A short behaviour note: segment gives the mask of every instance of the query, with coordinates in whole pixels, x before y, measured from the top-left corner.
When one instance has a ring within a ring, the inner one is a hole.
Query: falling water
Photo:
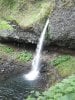
[[[36,53],[32,62],[32,68],[30,72],[24,76],[27,80],[33,80],[37,79],[37,78],[39,74],[39,69],[40,63],[40,59],[42,52],[41,54],[42,50],[43,44],[45,37],[46,30],[49,23],[49,19],[47,19],[45,26],[42,33],[41,34],[38,44],[36,49]]]

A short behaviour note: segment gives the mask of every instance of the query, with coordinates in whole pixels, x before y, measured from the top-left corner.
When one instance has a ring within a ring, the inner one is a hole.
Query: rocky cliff
[[[40,0],[11,0],[13,1],[9,0],[5,1],[6,0],[1,0],[0,7],[0,40],[3,41],[3,39],[6,40],[12,40],[10,39],[20,42],[31,43],[36,44],[39,38],[44,26],[46,20],[49,16],[50,21],[46,35],[46,44],[56,45],[61,46],[65,46],[69,48],[75,48],[75,1],[73,0]]]

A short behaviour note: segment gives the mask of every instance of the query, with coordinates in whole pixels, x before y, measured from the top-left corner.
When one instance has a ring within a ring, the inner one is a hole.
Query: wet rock
[[[50,14],[50,18],[49,16],[50,21],[47,32],[46,36],[46,40],[45,43],[47,44],[61,46],[71,48],[75,48],[75,1],[73,0],[55,0],[56,2],[56,6],[52,14]],[[16,22],[16,21],[9,22],[9,24],[15,29],[12,31],[6,31],[4,30],[0,31],[0,40],[4,41],[3,40],[3,39],[7,40],[11,40],[20,42],[25,43],[30,43],[35,44],[37,43],[41,33],[45,24],[45,22],[47,18],[46,16],[45,18],[42,18],[44,19],[38,21],[38,22],[32,24],[31,26],[27,27],[23,27],[17,23]]]
[[[42,61],[40,65],[40,72],[43,73],[48,71],[49,69],[48,68],[48,64],[44,61]]]
[[[75,48],[75,7],[71,6],[73,7],[69,7],[65,8],[65,7],[58,8],[55,10],[50,18],[50,22],[49,27],[50,30],[49,35],[50,36],[49,41],[52,41],[50,42],[59,46],[65,46],[69,48]]]
[[[28,72],[29,69],[30,71],[30,63],[25,63],[25,64],[18,62],[13,61],[15,60],[10,60],[10,61],[7,59],[1,59],[0,64],[0,80],[5,80],[11,76],[19,74],[24,72],[24,73]]]
[[[15,91],[12,89],[11,89],[4,87],[0,87],[0,100],[22,100],[23,99],[23,95],[21,93],[17,93],[17,91]]]
[[[7,29],[5,32],[3,25],[4,24],[0,25],[3,27],[0,32],[0,40],[6,39],[9,40],[15,40],[19,42],[32,43],[37,43],[39,37],[43,28],[45,21],[48,15],[48,13],[51,13],[54,7],[54,0],[40,0],[42,1],[34,0],[35,1],[31,0],[22,2],[19,0],[19,3],[18,0],[14,1],[16,2],[12,1],[15,3],[13,3],[14,7],[11,8],[11,11],[8,6],[10,6],[10,3],[5,3],[5,5],[3,5],[4,3],[2,0],[1,3],[2,4],[0,9],[1,9],[2,12],[0,12],[1,13],[0,16],[4,21],[4,18],[8,20],[10,20],[10,17],[12,17],[11,21],[12,22],[8,21],[8,24],[12,26],[14,28],[13,31],[7,32]],[[3,11],[3,9],[5,13],[5,9],[6,10],[6,14],[4,16]],[[16,7],[16,9],[15,10],[12,8]],[[12,13],[12,15],[10,14],[9,13]],[[7,10],[5,8],[6,6]],[[8,9],[8,12],[7,11]]]
[[[29,43],[36,44],[38,40],[43,29],[44,24],[45,20],[44,21],[36,23],[36,24],[32,26],[25,29],[22,29],[16,22],[14,23],[10,22],[10,23],[14,30],[0,30],[0,41],[12,41],[10,40],[15,41],[16,41],[20,43],[25,42],[25,43]],[[13,26],[14,24],[15,26],[16,27]]]

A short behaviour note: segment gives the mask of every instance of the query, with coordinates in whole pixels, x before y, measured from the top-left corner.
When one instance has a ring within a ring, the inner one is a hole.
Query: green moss
[[[3,52],[6,53],[10,53],[14,52],[14,49],[6,45],[1,45],[0,43],[0,52],[3,53]]]
[[[21,61],[26,62],[31,60],[32,58],[32,54],[26,51],[19,53],[16,58],[17,58],[18,61]]]
[[[61,97],[59,100],[75,100],[75,93],[70,93],[66,95]]]
[[[0,3],[5,6],[8,6],[10,9],[13,8],[16,2],[16,0],[1,0],[1,2]]]
[[[9,25],[6,21],[2,20],[0,20],[0,30],[6,30],[4,29],[12,30],[13,29],[11,25]]]
[[[44,92],[43,93],[39,93],[39,96],[38,94],[37,96],[35,91],[34,94],[30,95],[27,99],[24,100],[75,100],[74,96],[75,98],[75,75],[71,75],[73,76],[70,76],[66,79],[62,80],[59,84],[58,82],[55,86],[53,86]]]
[[[17,48],[12,47],[7,45],[1,44],[0,45],[0,57],[2,57],[6,56],[6,58],[10,58],[15,60],[18,61],[26,63],[27,62],[31,60],[32,59],[32,55],[31,52],[23,50],[18,51]]]
[[[69,55],[65,56],[67,55],[61,55],[63,56],[59,56],[52,61],[52,63],[55,67],[56,66],[64,62],[69,60],[70,58],[70,56]]]
[[[27,11],[26,15],[25,12],[23,16],[19,16],[19,19],[17,19],[17,24],[18,22],[20,26],[25,27],[32,26],[30,25],[34,24],[45,17],[49,15],[47,14],[50,13],[53,9],[53,4],[50,3],[52,2],[46,1],[41,1],[37,3],[34,5],[36,7],[33,7],[33,5],[29,5],[29,9],[31,10]],[[15,16],[15,18],[16,18],[16,17]]]
[[[34,24],[40,20],[48,16],[48,14],[50,14],[52,12],[55,5],[55,0],[31,0],[33,1],[29,0],[11,0],[13,1],[9,0],[1,0],[0,3],[0,9],[1,13],[0,11],[0,17],[7,18],[5,19],[15,20],[20,26],[25,28],[32,25],[33,24]],[[14,3],[11,3],[12,2]]]
[[[61,76],[64,77],[68,76],[74,73],[75,73],[75,57],[73,56],[66,55],[63,55],[56,57],[51,63],[55,66]]]
[[[9,47],[5,47],[4,50],[4,52],[9,53],[13,52],[14,50],[13,49]]]

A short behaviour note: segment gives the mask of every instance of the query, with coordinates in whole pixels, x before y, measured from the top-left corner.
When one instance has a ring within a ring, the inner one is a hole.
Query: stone
[[[57,8],[53,13],[51,17],[50,15],[50,19],[49,28],[50,29],[49,36],[49,41],[53,43],[54,44],[58,45],[59,46],[64,46],[70,48],[75,48],[75,7],[63,8],[64,7],[60,8]]]
[[[72,48],[75,49],[75,1],[73,0],[55,0],[56,2],[55,8],[51,14],[51,12],[53,8],[52,6],[52,8],[48,8],[50,12],[47,16],[45,14],[43,18],[42,16],[42,20],[39,20],[34,23],[33,24],[26,27],[25,28],[25,23],[23,27],[23,23],[21,26],[21,23],[17,23],[17,21],[16,20],[8,22],[13,28],[15,30],[11,31],[13,30],[7,31],[9,30],[4,31],[6,30],[1,30],[0,33],[0,40],[3,41],[3,39],[7,40],[11,40],[24,43],[28,43],[37,44],[39,38],[45,24],[45,22],[48,16],[49,16],[50,21],[48,27],[46,34],[45,44],[48,45],[56,45],[62,47]]]

